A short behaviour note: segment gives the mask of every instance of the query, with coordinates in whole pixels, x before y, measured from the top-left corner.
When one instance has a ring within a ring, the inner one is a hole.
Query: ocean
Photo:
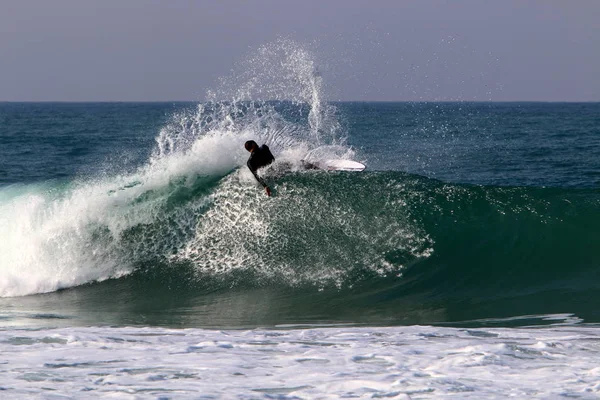
[[[321,75],[311,72],[307,54],[298,52],[284,74],[277,70],[247,86],[232,78],[203,102],[133,103],[0,103],[0,398],[174,398],[412,398],[598,398],[600,394],[600,103],[541,103],[447,102],[400,103],[327,101]],[[248,154],[242,146],[249,138],[269,145],[277,161],[260,172],[274,192],[268,198],[245,166]],[[365,172],[303,170],[301,160],[350,159],[366,164]]]

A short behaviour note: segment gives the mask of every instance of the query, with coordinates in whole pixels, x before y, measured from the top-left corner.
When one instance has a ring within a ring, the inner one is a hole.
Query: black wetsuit
[[[267,145],[263,144],[262,146],[258,147],[251,153],[250,157],[247,162],[247,165],[259,183],[261,183],[263,187],[267,187],[266,183],[258,176],[256,171],[261,168],[270,164],[275,160]]]

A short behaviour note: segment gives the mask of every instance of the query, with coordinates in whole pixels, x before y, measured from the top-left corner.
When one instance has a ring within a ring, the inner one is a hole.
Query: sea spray
[[[231,255],[218,246],[208,249],[200,258],[196,247],[201,237],[214,230],[209,223],[220,224],[221,216],[215,219],[214,214],[233,214],[234,231],[243,230],[249,224],[248,217],[263,199],[249,199],[257,193],[246,169],[227,175],[245,163],[244,141],[250,139],[268,143],[279,159],[297,167],[302,159],[310,160],[314,157],[352,157],[353,151],[347,147],[337,119],[335,107],[325,102],[322,90],[322,80],[311,52],[293,41],[280,40],[260,48],[244,62],[241,74],[223,78],[220,87],[208,94],[208,101],[192,109],[175,114],[157,135],[155,149],[148,161],[134,172],[76,179],[51,186],[30,186],[20,194],[11,194],[12,188],[4,188],[2,197],[10,199],[0,204],[0,228],[7,239],[2,244],[0,266],[0,296],[15,296],[49,291],[122,276],[153,263],[176,260],[190,262],[205,274],[222,271]],[[258,275],[291,277],[288,282],[296,281],[295,275],[298,268],[286,268],[274,261],[263,263],[263,270],[253,270]],[[250,219],[254,225],[269,224],[269,210],[263,209],[267,216],[254,213]],[[334,265],[336,283],[342,282],[340,265]],[[214,231],[213,241],[222,243],[227,239],[218,237],[222,232]],[[245,262],[242,258],[235,260],[238,266]],[[279,234],[276,240],[284,240],[285,234]],[[248,243],[244,248],[255,244],[253,238]],[[251,269],[257,265],[250,263],[245,266]],[[239,244],[231,243],[224,247],[235,247]],[[199,268],[210,264],[214,269]],[[305,248],[306,253],[319,250]],[[251,237],[258,237],[255,229]]]
[[[266,203],[262,192],[256,190],[250,174],[244,169],[225,178],[215,190],[213,207],[199,216],[195,234],[182,250],[169,259],[178,262],[191,262],[202,276],[220,275],[227,282],[250,279],[260,285],[275,281],[285,285],[343,286],[355,281],[357,275],[373,273],[380,274],[399,273],[404,264],[386,262],[386,252],[407,252],[406,261],[429,255],[429,239],[414,224],[395,212],[399,219],[392,222],[373,217],[366,208],[353,207],[348,193],[332,190],[313,191],[292,179],[322,180],[319,175],[302,172],[287,177],[280,165],[291,165],[291,171],[297,171],[301,160],[308,161],[331,158],[352,158],[355,151],[346,145],[335,107],[324,100],[322,80],[312,53],[293,41],[279,40],[262,47],[252,56],[239,65],[231,76],[223,78],[218,89],[209,93],[209,101],[198,106],[196,111],[183,113],[161,131],[155,156],[160,159],[163,154],[186,151],[197,144],[197,137],[209,137],[216,132],[228,131],[238,136],[240,145],[247,138],[268,144],[275,153],[278,161],[264,172],[267,178],[275,181],[275,197]],[[391,205],[383,201],[379,213]],[[377,242],[385,236],[384,247]],[[358,188],[348,187],[354,194]],[[348,202],[339,203],[344,196]]]

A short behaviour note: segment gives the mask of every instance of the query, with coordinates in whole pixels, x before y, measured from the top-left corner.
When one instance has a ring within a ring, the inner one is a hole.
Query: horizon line
[[[326,101],[332,103],[600,103],[600,100],[332,100]],[[198,104],[207,103],[207,101],[192,100],[0,100],[0,104],[15,103],[59,103],[72,104],[79,103],[83,104],[98,103],[150,103],[158,104],[161,103],[196,103]],[[273,102],[278,101],[284,102],[293,100],[256,100],[259,101]],[[244,100],[248,102],[253,100]]]

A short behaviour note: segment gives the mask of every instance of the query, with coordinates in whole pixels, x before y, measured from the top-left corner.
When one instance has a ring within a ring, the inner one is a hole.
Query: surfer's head
[[[252,140],[248,140],[250,141],[246,141],[244,146],[247,151],[251,152],[258,146],[256,142]]]

